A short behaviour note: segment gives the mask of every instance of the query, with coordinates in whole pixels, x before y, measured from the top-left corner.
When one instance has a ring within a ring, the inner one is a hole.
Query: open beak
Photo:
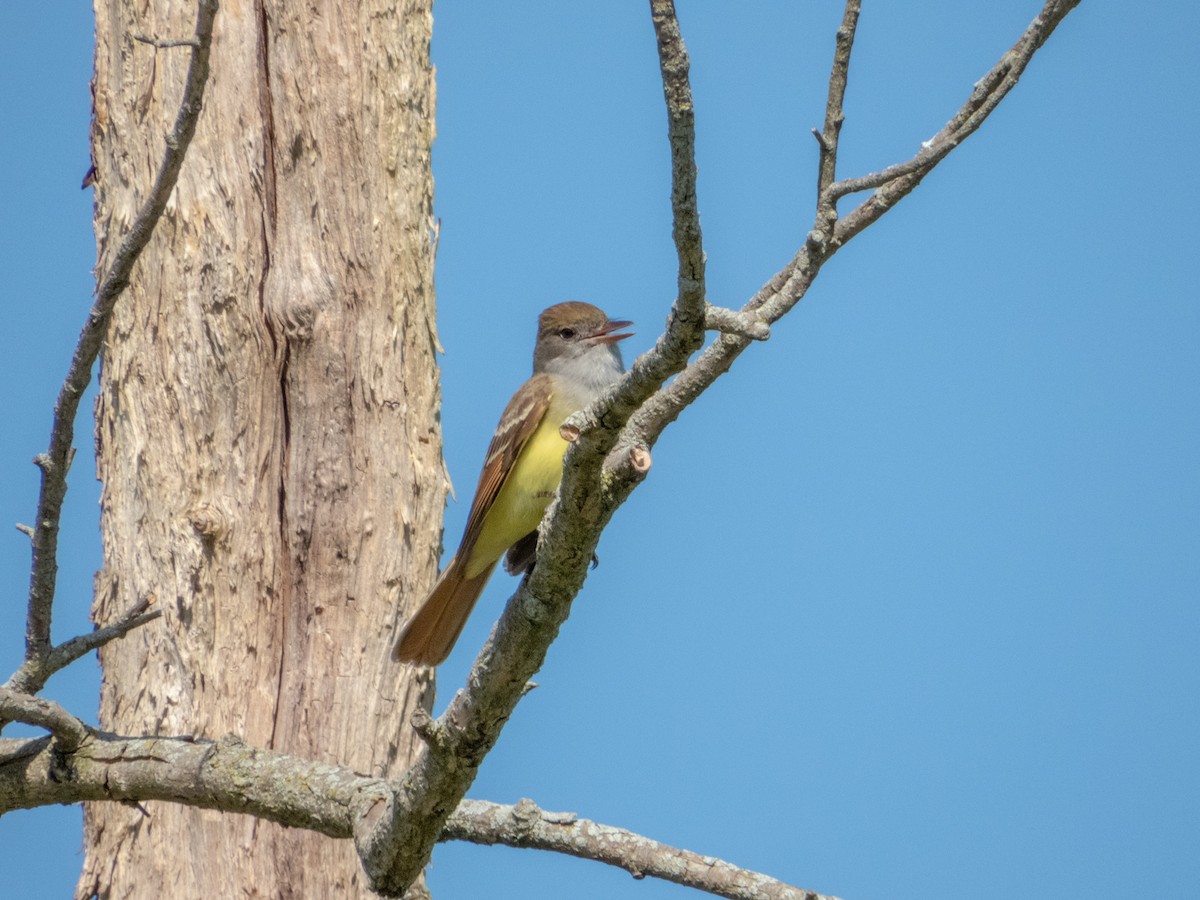
[[[633,332],[615,333],[634,324],[629,320],[609,320],[589,338],[589,342],[601,344],[612,344],[632,336]]]

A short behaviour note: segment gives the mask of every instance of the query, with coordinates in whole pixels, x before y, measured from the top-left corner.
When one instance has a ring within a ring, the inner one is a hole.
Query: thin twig
[[[173,190],[200,113],[204,89],[209,71],[209,52],[218,0],[198,0],[195,40],[181,106],[172,131],[166,138],[166,150],[152,190],[118,249],[116,255],[98,289],[97,296],[78,339],[70,367],[55,405],[49,450],[34,460],[43,472],[32,543],[32,559],[26,633],[26,661],[50,652],[52,610],[57,574],[57,541],[71,458],[75,421],[80,401],[91,379],[91,371],[100,351],[117,299],[128,285],[132,268],[149,240]]]
[[[844,101],[848,80],[849,65],[861,6],[860,0],[847,0],[842,22],[836,33],[835,51],[828,86],[827,104],[823,131],[817,135],[820,148],[818,167],[818,227],[824,227],[829,234],[836,220],[836,199],[827,194],[827,189],[835,182],[840,133],[844,120]]]
[[[460,840],[485,845],[500,845],[553,851],[622,868],[638,879],[649,876],[735,900],[837,900],[832,897],[796,888],[762,874],[740,868],[724,861],[667,845],[627,830],[605,825],[567,813],[546,812],[525,798],[513,806],[467,799],[463,801],[447,821],[441,840]]]
[[[834,202],[847,195],[880,187],[892,181],[926,168],[933,157],[934,140],[932,139],[923,143],[921,150],[912,158],[902,163],[894,164],[880,171],[836,182],[830,186],[827,192],[828,197]]]
[[[678,283],[679,301],[686,311],[694,313],[704,298],[705,266],[697,201],[695,149],[695,110],[689,80],[690,60],[681,34],[673,0],[651,0],[651,12],[658,45],[660,68],[668,116],[668,138],[671,151],[673,232],[679,264]]]
[[[53,674],[90,652],[161,616],[162,609],[149,610],[153,596],[142,599],[114,621],[108,625],[70,639],[44,653],[31,657],[27,656],[20,666],[4,685],[5,688],[31,694],[38,693]],[[0,729],[5,720],[0,715]]]
[[[838,221],[833,237],[836,246],[842,245],[875,221],[917,186],[926,175],[964,140],[976,131],[1016,84],[1032,58],[1067,14],[1079,4],[1080,0],[1047,0],[1042,10],[1014,45],[976,85],[967,100],[950,121],[910,160],[874,174],[831,185],[828,193],[834,203],[839,196],[873,187],[877,188],[874,195]]]

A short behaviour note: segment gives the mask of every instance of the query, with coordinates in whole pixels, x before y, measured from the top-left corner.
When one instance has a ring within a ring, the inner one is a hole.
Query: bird
[[[621,331],[634,323],[626,320],[612,320],[599,308],[586,302],[568,301],[548,307],[539,315],[531,377],[516,391],[504,410],[490,442],[459,547],[418,609],[405,623],[396,640],[392,658],[412,664],[438,666],[449,655],[499,559],[507,554],[504,568],[513,575],[531,571],[535,558],[538,526],[561,481],[563,456],[569,443],[560,435],[560,425],[572,414],[586,407],[625,372],[618,343],[633,334]]]

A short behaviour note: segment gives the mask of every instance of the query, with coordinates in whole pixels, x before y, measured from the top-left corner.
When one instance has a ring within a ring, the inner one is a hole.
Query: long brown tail
[[[448,657],[484,587],[492,571],[494,564],[473,578],[466,578],[456,556],[442,573],[424,602],[403,627],[393,650],[393,658],[400,661],[433,666],[438,665]]]

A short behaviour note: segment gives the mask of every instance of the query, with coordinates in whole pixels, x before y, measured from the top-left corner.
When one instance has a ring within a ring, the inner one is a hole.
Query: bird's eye
[[[569,327],[566,327],[559,329],[558,334],[563,340],[571,340],[575,338],[577,333],[575,329]]]

